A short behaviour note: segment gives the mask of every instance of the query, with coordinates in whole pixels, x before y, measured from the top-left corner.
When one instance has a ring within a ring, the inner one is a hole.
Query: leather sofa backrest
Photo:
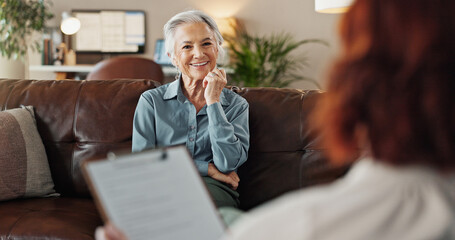
[[[246,88],[240,89],[233,86],[233,90],[243,97],[248,101],[250,109],[250,148],[247,162],[239,168],[240,183],[239,188],[241,208],[246,210],[290,191],[318,184],[330,182],[346,173],[350,166],[333,166],[327,162],[317,134],[310,125],[309,118],[318,98],[321,94],[319,90],[309,90],[267,88]]]
[[[131,148],[132,122],[136,105],[141,93],[149,89],[154,88],[160,84],[151,80],[80,81],[74,80],[55,81],[51,80],[0,80],[0,109],[4,110],[18,107],[22,105],[31,105],[35,107],[35,111],[38,130],[45,146],[56,190],[64,196],[89,196],[88,190],[80,170],[80,164],[82,160],[106,153],[111,150]]]

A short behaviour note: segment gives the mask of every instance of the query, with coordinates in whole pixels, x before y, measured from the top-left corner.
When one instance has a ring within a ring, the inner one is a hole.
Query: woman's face
[[[218,54],[217,43],[213,33],[206,23],[186,23],[177,27],[174,36],[174,55],[172,59],[173,63],[179,68],[182,73],[182,77],[186,80],[202,80],[211,71],[216,67],[216,62]]]

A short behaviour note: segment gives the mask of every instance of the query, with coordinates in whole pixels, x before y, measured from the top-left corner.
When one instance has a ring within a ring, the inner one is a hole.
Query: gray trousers
[[[218,208],[223,207],[231,207],[238,208],[239,206],[239,194],[237,191],[233,190],[226,184],[218,181],[210,177],[203,177],[203,179],[215,203],[215,204]]]

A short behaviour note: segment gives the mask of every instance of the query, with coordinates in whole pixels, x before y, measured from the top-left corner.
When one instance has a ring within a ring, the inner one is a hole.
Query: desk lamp
[[[238,28],[242,27],[241,23],[240,22],[237,18],[233,17],[227,17],[225,18],[219,18],[215,19],[216,22],[220,32],[225,40],[228,39],[235,39],[237,35]],[[225,41],[222,46],[225,52],[224,58],[218,57],[220,58],[216,61],[221,65],[225,65],[229,64],[230,60],[228,43]]]
[[[316,12],[325,13],[343,13],[347,11],[353,0],[315,0],[315,10]]]
[[[59,48],[59,54],[58,58],[63,61],[64,65],[75,65],[76,63],[76,58],[75,53],[71,48],[70,50],[69,36],[74,34],[79,31],[79,30],[81,26],[80,20],[76,18],[71,16],[68,12],[63,12],[62,15],[62,19],[61,23],[60,28],[64,36],[64,42],[61,43],[58,48]]]

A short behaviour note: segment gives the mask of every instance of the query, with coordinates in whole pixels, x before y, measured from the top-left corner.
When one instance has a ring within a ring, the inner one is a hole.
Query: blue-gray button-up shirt
[[[208,164],[212,161],[220,172],[226,173],[237,170],[238,167],[246,161],[249,147],[249,139],[248,104],[246,100],[237,94],[224,88],[220,96],[220,101],[209,106],[205,105],[197,114],[195,107],[184,95],[181,89],[180,79],[173,82],[145,92],[140,97],[134,116],[132,140],[132,151],[136,152],[152,148],[185,144],[193,158],[201,176],[207,176]]]

